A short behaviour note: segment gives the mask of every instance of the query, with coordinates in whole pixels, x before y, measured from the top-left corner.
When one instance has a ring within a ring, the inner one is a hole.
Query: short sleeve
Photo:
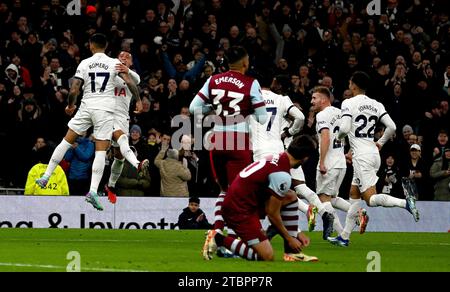
[[[81,62],[78,66],[76,70],[76,72],[74,76],[74,78],[81,79],[79,80],[84,80],[85,78],[85,62]]]
[[[324,112],[322,111],[323,112],[319,112],[316,117],[316,125],[317,133],[319,133],[323,130],[326,129],[330,129],[330,127],[331,127],[327,118]]]
[[[387,112],[383,104],[378,102],[379,115],[379,119],[377,120],[381,120],[383,117],[384,116],[388,113]]]
[[[345,100],[342,102],[341,109],[341,117],[347,116],[352,117],[351,108],[351,102],[350,104],[349,100]]]
[[[292,182],[291,176],[286,172],[285,172],[279,171],[281,172],[276,172],[269,174],[268,179],[269,177],[269,187],[274,193],[280,197],[284,197],[289,190],[291,185],[291,180]]]

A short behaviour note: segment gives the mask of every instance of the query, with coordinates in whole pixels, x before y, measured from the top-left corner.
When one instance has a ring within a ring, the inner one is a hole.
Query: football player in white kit
[[[269,115],[269,119],[265,124],[261,125],[251,120],[251,138],[253,149],[253,157],[254,161],[260,160],[267,155],[271,155],[280,153],[284,151],[283,137],[290,137],[298,133],[303,126],[305,118],[301,111],[294,105],[288,96],[279,95],[271,91],[268,86],[269,82],[265,80],[260,80],[262,87],[262,95],[266,105],[266,109]],[[325,239],[330,236],[333,230],[333,215],[325,210],[316,194],[305,183],[305,177],[302,169],[299,167],[295,169],[291,169],[291,175],[293,180],[292,185],[297,194],[307,199],[312,205],[320,207],[319,211],[322,217],[324,225],[323,238]],[[306,206],[306,213],[308,213],[308,205],[299,199],[298,202],[298,208],[304,212],[304,206]],[[284,121],[286,117],[290,117],[293,121],[290,126],[283,129]],[[308,223],[311,223],[310,219],[315,219],[308,215]]]
[[[112,136],[114,123],[114,114],[116,103],[116,98],[114,94],[114,79],[120,77],[124,80],[134,96],[139,96],[139,91],[136,85],[127,74],[119,73],[116,68],[116,65],[120,64],[119,60],[111,58],[104,53],[107,46],[107,40],[105,35],[101,34],[93,34],[89,41],[89,46],[93,56],[82,61],[77,68],[68,98],[68,105],[65,110],[67,115],[71,115],[75,112],[77,98],[82,88],[84,93],[82,98],[80,107],[78,111],[68,124],[69,129],[66,135],[60,144],[55,148],[44,175],[35,182],[41,187],[45,188],[51,175],[56,167],[63,158],[65,154],[75,141],[77,137],[85,132],[93,126],[93,134],[95,138],[96,149],[95,156],[92,167],[92,173],[90,190],[86,196],[86,201],[93,205],[97,210],[104,210],[98,199],[97,190],[102,177],[105,165],[106,151],[110,144],[110,140]]]
[[[311,102],[312,106],[311,109],[316,113],[316,130],[319,142],[319,162],[317,166],[316,177],[316,192],[320,200],[323,204],[326,210],[334,215],[333,229],[339,234],[344,230],[337,215],[334,208],[347,212],[350,207],[350,203],[338,196],[340,186],[346,174],[346,161],[344,151],[344,144],[338,139],[338,135],[340,124],[341,110],[331,105],[330,97],[331,93],[327,87],[322,86],[318,86],[313,89]]]
[[[395,134],[396,126],[382,104],[366,96],[365,93],[369,85],[370,79],[366,73],[357,70],[352,76],[349,82],[349,88],[352,92],[353,97],[343,101],[341,108],[341,123],[338,138],[342,139],[346,136],[348,136],[352,153],[352,162],[354,170],[352,184],[350,192],[350,201],[351,205],[346,218],[346,223],[343,232],[337,237],[327,239],[333,244],[341,246],[348,246],[350,234],[356,224],[354,218],[360,209],[359,205],[361,198],[365,200],[367,205],[371,207],[383,206],[384,207],[399,207],[404,208],[410,212],[416,222],[419,220],[419,214],[415,204],[415,199],[413,194],[405,193],[406,199],[400,199],[384,194],[377,194],[375,186],[378,179],[376,174],[380,166],[380,156],[379,151],[384,144]],[[375,127],[379,121],[387,127],[383,135],[375,144],[374,139]],[[360,233],[365,230],[367,223],[367,216],[363,216],[360,220]]]
[[[129,128],[129,108],[133,96],[126,84],[121,78],[116,78],[115,83],[116,109],[114,113],[114,127],[112,143],[114,154],[114,161],[111,167],[111,172],[108,183],[105,187],[106,193],[110,202],[115,203],[117,198],[116,195],[115,185],[120,176],[123,169],[125,159],[133,166],[137,169],[139,173],[149,166],[148,158],[140,162],[134,153],[130,148],[128,140]],[[131,79],[138,85],[140,82],[140,76],[135,72],[129,68],[132,64],[132,57],[130,53],[123,51],[119,54],[118,58],[121,64],[117,67],[119,71],[130,75]],[[138,113],[142,111],[142,103],[138,95],[136,102],[136,108],[135,113]]]

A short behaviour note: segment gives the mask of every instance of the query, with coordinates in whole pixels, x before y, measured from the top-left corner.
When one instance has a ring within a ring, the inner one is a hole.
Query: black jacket
[[[196,220],[200,215],[204,213],[201,209],[199,209],[194,213],[192,213],[188,207],[187,207],[183,209],[183,212],[179,215],[178,222],[179,229],[208,229],[212,228],[212,226],[207,220],[206,215],[204,215],[204,217],[202,221],[198,222]]]

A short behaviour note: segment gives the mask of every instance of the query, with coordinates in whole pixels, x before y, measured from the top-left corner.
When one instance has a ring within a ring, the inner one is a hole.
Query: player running
[[[345,227],[341,234],[337,237],[327,239],[333,244],[341,246],[348,246],[350,234],[356,224],[354,218],[360,209],[359,205],[361,197],[365,200],[367,205],[371,207],[383,206],[384,207],[397,207],[404,208],[410,212],[416,222],[419,220],[419,213],[416,207],[414,195],[409,192],[405,192],[406,199],[400,199],[384,194],[377,194],[375,185],[378,179],[376,174],[380,166],[380,156],[379,151],[384,144],[395,134],[396,126],[382,104],[366,96],[365,93],[369,85],[370,79],[366,73],[357,70],[352,76],[349,82],[349,88],[352,92],[353,97],[343,101],[341,108],[341,123],[338,138],[342,139],[346,136],[348,136],[352,153],[352,163],[354,168],[353,179],[350,194],[350,201],[351,205],[347,214]],[[374,139],[375,127],[379,121],[387,127],[383,135],[375,144]],[[364,232],[368,219],[367,214],[360,214],[360,232]]]
[[[123,169],[125,159],[141,173],[146,168],[148,168],[149,163],[148,158],[140,162],[139,161],[134,153],[130,148],[128,140],[129,128],[129,107],[133,96],[126,84],[122,79],[116,77],[114,91],[116,98],[116,110],[114,113],[114,127],[112,143],[114,154],[114,161],[111,167],[111,172],[108,183],[105,187],[106,194],[111,203],[115,203],[117,199],[115,185],[121,174]],[[123,51],[119,54],[118,58],[121,64],[117,65],[118,72],[129,74],[130,76],[136,84],[140,84],[140,76],[134,71],[129,69],[132,65],[132,57],[130,53]],[[142,110],[142,102],[138,95],[136,99],[136,109],[133,113],[140,113]]]
[[[338,197],[339,189],[346,173],[346,161],[344,153],[344,144],[338,138],[338,134],[340,126],[341,110],[331,105],[330,99],[331,93],[327,87],[322,86],[318,86],[313,89],[311,102],[312,106],[311,109],[316,113],[316,131],[318,135],[319,145],[319,160],[316,173],[316,192],[325,209],[334,215],[333,229],[339,234],[344,230],[337,215],[334,208],[347,212],[350,207],[350,202]],[[365,213],[365,210],[360,211]]]
[[[222,230],[210,230],[206,244],[207,248],[203,250],[203,255],[206,260],[211,260],[218,246],[224,246],[232,252],[248,260],[261,260],[270,261],[274,259],[274,254],[271,244],[266,235],[262,230],[260,219],[261,214],[267,215],[272,223],[279,232],[285,241],[285,245],[291,252],[284,255],[285,261],[317,261],[317,257],[311,257],[302,253],[302,248],[309,246],[309,238],[302,233],[298,231],[298,201],[296,195],[289,194],[292,179],[289,173],[290,169],[298,167],[312,155],[316,150],[315,142],[308,136],[298,136],[290,145],[288,150],[278,155],[268,156],[251,164],[240,172],[229,188],[227,194],[223,200],[223,217],[227,225],[234,230],[240,239],[233,236],[224,236]]]
[[[105,165],[106,151],[108,149],[113,130],[116,99],[114,95],[114,79],[119,75],[123,78],[133,95],[139,97],[139,91],[136,85],[127,74],[119,73],[116,69],[116,65],[121,63],[116,59],[110,58],[105,53],[107,42],[106,36],[102,34],[93,34],[88,42],[93,56],[82,61],[77,68],[68,98],[68,105],[65,110],[67,115],[72,115],[76,109],[76,102],[81,90],[84,92],[80,107],[77,113],[68,123],[69,128],[66,135],[62,141],[55,149],[53,153],[48,166],[43,176],[35,181],[42,188],[46,187],[48,181],[54,170],[63,158],[68,149],[71,148],[77,137],[83,134],[92,126],[94,127],[93,134],[95,138],[95,146],[96,150],[92,170],[90,190],[86,196],[86,201],[93,205],[97,210],[104,210],[98,199],[97,190],[102,177]]]

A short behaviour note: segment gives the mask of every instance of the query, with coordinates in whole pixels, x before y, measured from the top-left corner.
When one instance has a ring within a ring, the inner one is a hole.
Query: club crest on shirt
[[[285,192],[289,189],[288,188],[287,182],[285,182],[281,184],[280,185],[279,187],[280,191]]]

